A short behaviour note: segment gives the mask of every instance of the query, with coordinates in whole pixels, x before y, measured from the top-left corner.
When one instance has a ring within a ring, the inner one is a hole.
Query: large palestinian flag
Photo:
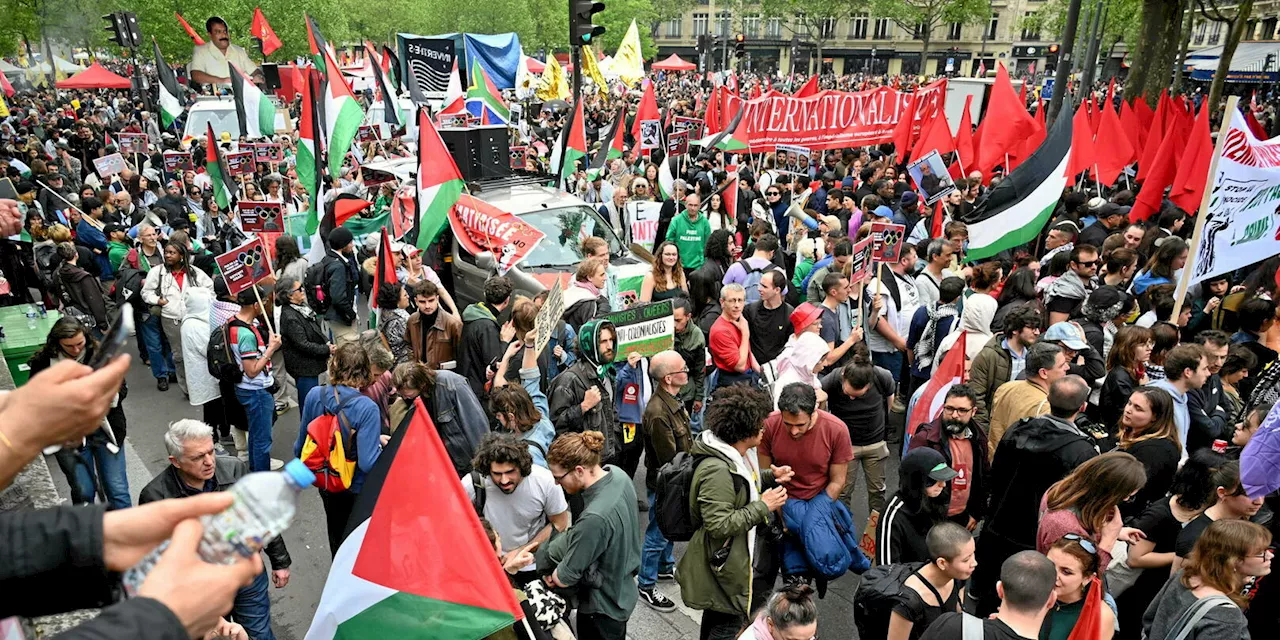
[[[328,153],[328,166],[331,177],[339,175],[349,149],[364,118],[363,111],[333,58],[326,52],[321,52],[326,60],[326,69],[322,103],[326,137],[325,146]]]
[[[626,112],[625,107],[620,107],[606,137],[592,162],[587,174],[588,180],[593,181],[606,169],[606,165],[609,161],[623,156],[624,136],[622,131],[625,121]]]
[[[274,123],[276,111],[275,107],[269,99],[244,72],[232,64],[229,63],[232,92],[241,134],[249,138],[272,137],[275,133]]]
[[[428,412],[419,397],[408,425],[396,432],[366,480],[348,523],[349,533],[336,554],[306,640],[388,640],[402,638],[434,638],[454,640],[477,640],[517,622],[524,615],[458,478]]]
[[[182,89],[177,80],[172,68],[166,63],[154,38],[153,39],[153,49],[158,79],[158,103],[161,129],[168,129],[183,112],[184,108],[182,101]]]
[[[324,164],[322,158],[322,144],[323,136],[320,130],[320,115],[317,110],[319,101],[314,98],[319,91],[318,85],[312,74],[307,74],[305,79],[301,84],[301,97],[299,125],[299,140],[296,159],[296,171],[310,197],[310,205],[307,211],[306,222],[306,232],[308,236],[316,232],[319,225],[321,216],[320,209],[323,202],[324,180]]]
[[[211,182],[211,186],[215,200],[222,211],[228,211],[232,205],[234,198],[233,190],[230,184],[230,173],[224,160],[212,127],[211,123],[207,123],[206,158],[206,170]]]
[[[1044,141],[1036,151],[1019,165],[1002,181],[990,190],[989,194],[965,220],[969,230],[969,243],[965,258],[969,262],[991,257],[1001,252],[1033,241],[1048,221],[1067,184],[1067,172],[1072,142],[1072,118],[1059,117]]]
[[[417,242],[418,247],[425,250],[430,247],[449,224],[449,214],[463,192],[465,184],[459,169],[433,124],[427,110],[420,107],[417,115],[419,129],[418,152],[419,167],[417,176],[418,202],[421,216]]]

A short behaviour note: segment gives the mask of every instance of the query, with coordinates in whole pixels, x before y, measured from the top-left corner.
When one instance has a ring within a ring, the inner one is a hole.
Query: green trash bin
[[[33,305],[20,304],[0,308],[0,326],[4,330],[5,342],[0,345],[16,387],[20,387],[28,381],[30,374],[28,362],[43,346],[53,325],[62,315],[56,310],[49,310],[45,318],[37,318],[35,328],[28,327],[26,316],[27,309]]]

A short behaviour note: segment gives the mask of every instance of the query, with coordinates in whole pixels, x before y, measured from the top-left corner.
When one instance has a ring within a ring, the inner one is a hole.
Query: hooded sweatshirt
[[[185,308],[181,323],[182,348],[184,360],[188,363],[187,378],[190,405],[199,406],[221,397],[219,381],[209,373],[207,363],[207,347],[211,332],[209,321],[209,312],[212,299],[211,291],[199,288],[193,288],[184,295]]]
[[[496,315],[484,302],[477,302],[463,309],[462,318],[463,324],[457,358],[457,373],[467,379],[477,397],[483,397],[487,366],[500,355],[503,347]]]
[[[961,332],[968,332],[966,339],[966,359],[972,361],[992,337],[991,324],[999,304],[989,296],[976,295],[966,300],[958,327],[940,341],[934,359],[934,363],[940,363],[945,355],[958,340]]]
[[[1180,443],[1187,443],[1190,426],[1190,416],[1188,404],[1188,394],[1178,391],[1172,382],[1167,379],[1163,379],[1150,383],[1148,386],[1165,390],[1172,396],[1174,403],[1174,419]],[[1182,455],[1183,460],[1187,457],[1186,448],[1184,445]]]

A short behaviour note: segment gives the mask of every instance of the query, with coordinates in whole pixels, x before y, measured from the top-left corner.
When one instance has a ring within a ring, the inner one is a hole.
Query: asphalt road
[[[304,492],[294,524],[284,535],[293,562],[290,581],[284,589],[271,589],[271,607],[274,633],[281,640],[302,640],[307,633],[331,564],[322,506],[316,491]],[[135,504],[138,493],[153,476],[169,465],[162,437],[168,424],[182,418],[201,418],[201,409],[188,404],[175,383],[166,393],[158,391],[148,369],[137,360],[137,351],[132,342],[126,351],[136,357],[128,378],[130,392],[125,404],[128,421],[128,435],[125,448],[129,485]],[[636,640],[696,640],[701,613],[684,607],[676,582],[659,582],[659,589],[678,604],[677,610],[662,614],[639,602],[629,624],[628,637]],[[819,637],[857,639],[853,620],[853,599],[859,577],[849,574],[831,583],[825,598],[819,602]],[[300,417],[295,409],[278,417],[274,432],[272,457],[283,460],[290,459]],[[861,526],[867,519],[865,483],[858,471],[854,520]],[[63,497],[69,496],[65,479],[53,459],[49,458],[50,469]],[[890,494],[896,486],[897,456],[890,457],[886,474]],[[643,462],[636,481],[637,496],[645,497]],[[641,512],[641,527],[645,525],[647,513]],[[682,544],[677,546],[677,559],[683,551]]]

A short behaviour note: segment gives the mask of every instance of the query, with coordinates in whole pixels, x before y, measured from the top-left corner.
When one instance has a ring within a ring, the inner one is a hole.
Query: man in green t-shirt
[[[127,228],[118,223],[110,223],[105,226],[104,230],[108,243],[108,259],[114,272],[118,272],[122,263],[127,256],[131,248],[128,243]]]
[[[686,272],[700,268],[705,261],[704,249],[711,233],[709,220],[700,212],[701,198],[697,193],[691,193],[685,198],[685,214],[676,216],[669,226],[665,240],[675,243],[678,249],[681,263]]]

